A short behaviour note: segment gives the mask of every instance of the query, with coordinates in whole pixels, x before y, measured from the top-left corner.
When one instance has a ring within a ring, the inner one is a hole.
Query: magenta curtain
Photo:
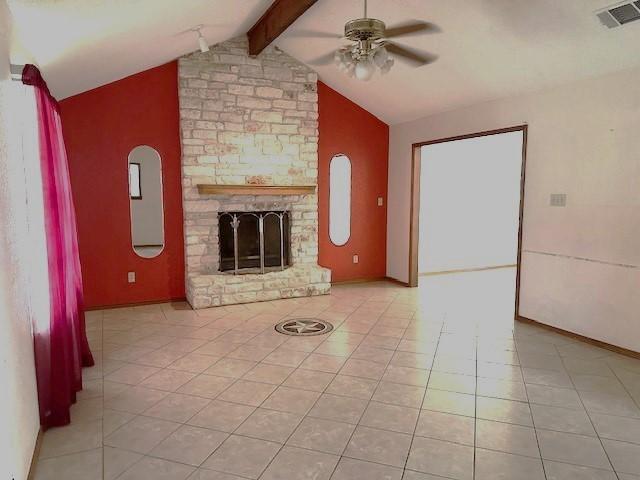
[[[83,303],[82,281],[79,258],[76,223],[66,154],[57,102],[51,95],[37,67],[26,64],[22,76],[23,84],[34,86],[37,106],[41,172],[42,176],[50,294],[51,314],[48,329],[38,325],[34,329],[34,349],[41,424],[45,428],[68,424],[70,420],[70,407],[76,400],[76,392],[82,389],[82,367],[94,364],[86,336]]]

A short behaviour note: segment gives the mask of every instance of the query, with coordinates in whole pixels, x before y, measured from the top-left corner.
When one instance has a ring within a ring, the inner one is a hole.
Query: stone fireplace
[[[245,36],[211,47],[210,52],[189,54],[179,60],[179,92],[182,150],[183,196],[186,267],[186,290],[188,302],[196,308],[330,293],[330,270],[318,266],[317,159],[318,137],[317,74],[275,47],[269,47],[255,59],[247,55],[248,42]]]

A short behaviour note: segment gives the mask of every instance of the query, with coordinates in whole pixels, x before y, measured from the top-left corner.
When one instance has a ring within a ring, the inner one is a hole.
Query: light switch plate
[[[563,193],[552,193],[550,196],[550,206],[555,207],[565,207],[566,205],[567,199],[567,195]]]
[[[128,272],[127,276],[128,282],[129,283],[135,283],[136,281],[136,276],[135,272]]]
[[[353,263],[355,264],[359,263],[359,257],[356,253],[356,255],[353,255]]]
[[[384,201],[383,197],[378,197],[377,200],[377,204],[378,206],[382,206],[384,205]]]

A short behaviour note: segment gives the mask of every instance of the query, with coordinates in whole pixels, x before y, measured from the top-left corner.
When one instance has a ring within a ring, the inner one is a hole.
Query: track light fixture
[[[197,33],[198,37],[198,41],[200,52],[204,53],[209,51],[209,46],[207,41],[205,37],[203,36],[202,31],[203,25],[199,25],[195,27],[192,30]]]

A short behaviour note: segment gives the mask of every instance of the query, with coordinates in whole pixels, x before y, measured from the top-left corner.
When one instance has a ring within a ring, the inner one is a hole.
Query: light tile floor
[[[419,289],[408,289],[387,282],[334,287],[330,296],[276,301],[192,312],[185,304],[165,304],[88,313],[89,337],[98,365],[85,371],[85,387],[72,411],[72,425],[46,432],[36,470],[35,479],[202,480],[324,480],[431,480],[454,479],[640,480],[640,362],[525,324],[513,323],[513,272],[508,270],[423,278]],[[328,335],[303,338],[277,334],[272,325],[286,317],[317,317],[332,322],[336,329]]]

